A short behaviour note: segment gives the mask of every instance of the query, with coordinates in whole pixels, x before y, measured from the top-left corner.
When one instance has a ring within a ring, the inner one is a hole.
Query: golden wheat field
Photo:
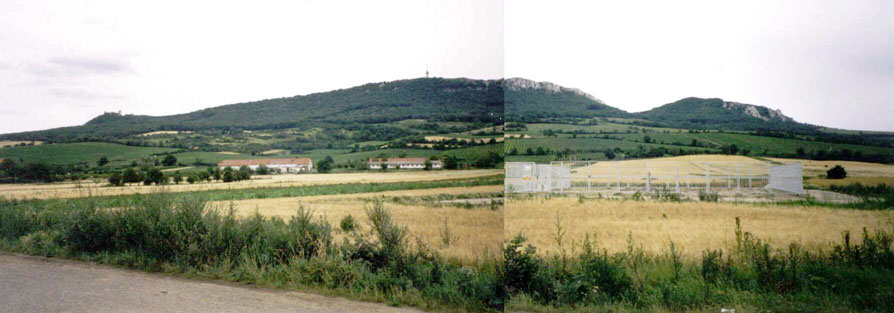
[[[587,199],[580,203],[578,198],[556,197],[550,199],[536,198],[507,199],[504,214],[505,237],[509,238],[519,233],[524,234],[539,251],[548,253],[558,251],[556,240],[556,218],[566,233],[563,246],[570,251],[572,242],[580,243],[587,234],[593,235],[598,246],[612,252],[626,251],[629,234],[637,247],[641,246],[648,253],[666,253],[671,239],[688,257],[697,257],[706,249],[727,249],[735,245],[735,218],[740,217],[743,231],[750,232],[777,247],[784,247],[791,243],[797,243],[809,248],[828,247],[829,242],[840,242],[843,230],[859,234],[865,226],[871,231],[880,227],[891,230],[894,211],[861,211],[824,208],[724,203],[627,201]]]
[[[109,196],[141,193],[202,191],[207,190],[259,188],[266,187],[286,187],[354,183],[384,183],[430,181],[470,178],[502,174],[502,170],[498,169],[490,170],[432,171],[404,172],[374,172],[283,175],[252,176],[252,180],[228,183],[209,183],[168,185],[160,187],[152,186],[133,185],[120,187],[105,187],[106,183],[101,181],[88,181],[45,184],[18,184],[0,185],[0,197],[8,199],[31,199],[76,198],[94,196]]]
[[[821,187],[828,187],[832,185],[837,185],[841,186],[856,183],[868,186],[874,186],[882,184],[890,186],[894,186],[894,177],[846,177],[842,179],[829,179],[817,177],[812,177],[805,180],[805,184]]]
[[[728,176],[741,176],[743,180],[747,182],[747,176],[768,175],[768,162],[742,156],[718,155],[689,155],[685,156],[630,160],[611,162],[597,162],[590,165],[581,166],[572,168],[571,173],[575,182],[587,181],[586,176],[591,176],[590,183],[599,186],[608,184],[627,183],[637,184],[644,183],[646,175],[650,175],[652,183],[679,183],[684,185],[688,182],[695,184],[704,184],[704,177],[711,176],[713,180],[724,179]]]
[[[15,146],[23,143],[28,144],[32,143],[32,141],[0,141],[0,147]],[[43,144],[43,141],[33,141],[34,145],[39,145]]]
[[[326,219],[334,228],[338,228],[341,219],[351,214],[359,223],[364,230],[370,230],[364,209],[373,206],[369,199],[377,197],[386,199],[384,206],[390,210],[394,219],[400,224],[408,227],[412,243],[417,238],[446,256],[472,261],[488,253],[492,256],[498,256],[503,237],[503,209],[492,210],[488,207],[476,208],[458,208],[447,205],[423,204],[397,204],[386,200],[394,196],[415,196],[498,192],[502,191],[502,186],[482,186],[469,188],[447,188],[347,195],[342,195],[224,201],[211,203],[212,207],[225,208],[232,204],[236,208],[238,216],[248,216],[257,212],[263,215],[280,217],[287,220],[296,213],[300,205],[312,209],[315,215]],[[456,241],[446,248],[442,244],[442,231],[449,230],[451,238]],[[336,240],[340,242],[345,234],[336,231]]]
[[[894,177],[894,165],[889,165],[876,163],[849,161],[822,161],[798,159],[769,158],[769,160],[787,164],[797,162],[801,162],[804,170],[804,176],[811,176],[816,177],[819,175],[825,175],[827,171],[836,165],[842,165],[848,173],[847,177]]]

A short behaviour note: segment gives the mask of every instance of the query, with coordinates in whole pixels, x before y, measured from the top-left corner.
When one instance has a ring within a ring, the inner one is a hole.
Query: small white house
[[[369,169],[382,169],[384,166],[388,169],[425,169],[425,161],[431,161],[431,169],[438,169],[442,168],[442,162],[439,160],[429,160],[426,158],[389,158],[387,159],[369,159],[368,163]]]
[[[224,160],[219,163],[219,168],[222,170],[229,167],[237,171],[241,166],[246,166],[255,172],[262,165],[275,172],[280,173],[290,173],[309,172],[313,170],[313,164],[311,158],[287,158],[285,159],[265,159],[243,160]]]

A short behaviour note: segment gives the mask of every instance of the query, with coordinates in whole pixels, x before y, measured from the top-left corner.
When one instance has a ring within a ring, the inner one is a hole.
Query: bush
[[[718,202],[719,200],[719,194],[715,192],[716,193],[708,193],[703,191],[699,191],[699,200],[703,202]]]
[[[123,184],[123,180],[122,175],[116,172],[112,174],[108,180],[111,186],[122,186]]]
[[[321,173],[329,173],[333,167],[334,163],[334,159],[330,156],[326,156],[324,159],[317,163],[316,167],[318,172]]]
[[[826,178],[829,179],[842,179],[846,177],[847,173],[845,169],[841,166],[840,165],[836,165],[836,166],[829,170],[827,172]]]
[[[57,231],[53,230],[42,230],[21,237],[20,240],[22,247],[27,253],[35,255],[47,256],[49,257],[56,256],[62,253],[63,249],[59,244],[62,235]]]
[[[354,231],[357,227],[356,221],[355,220],[351,214],[348,215],[341,219],[340,224],[340,228],[342,231],[349,232]]]

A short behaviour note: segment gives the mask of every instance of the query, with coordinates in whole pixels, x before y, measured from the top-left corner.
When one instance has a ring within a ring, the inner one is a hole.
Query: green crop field
[[[523,153],[529,148],[536,150],[539,147],[548,148],[553,151],[561,151],[568,149],[573,152],[576,151],[605,151],[617,148],[624,150],[636,150],[641,146],[645,149],[661,147],[669,149],[674,149],[695,150],[709,152],[715,152],[719,150],[708,148],[702,148],[684,147],[665,144],[649,144],[618,140],[584,137],[573,138],[561,137],[556,138],[509,139],[506,143],[506,150],[517,149],[518,153]]]
[[[65,165],[72,164],[87,163],[93,166],[104,156],[108,158],[112,166],[124,165],[144,157],[162,153],[177,151],[177,149],[169,148],[143,147],[137,147],[115,144],[94,142],[51,144],[35,146],[15,147],[0,148],[0,158],[7,158],[17,160],[23,160],[27,162],[43,162],[49,164]]]
[[[718,146],[735,144],[741,149],[747,149],[756,153],[781,154],[795,154],[798,148],[803,148],[807,151],[849,149],[855,152],[859,151],[864,154],[894,154],[894,149],[881,147],[821,142],[784,138],[780,138],[731,133],[649,133],[645,134],[616,134],[611,136],[622,138],[627,141],[642,141],[644,136],[648,136],[655,142],[669,144],[676,142],[689,145],[694,138],[702,145],[713,145]]]
[[[606,122],[596,119],[591,119],[596,121],[597,125],[587,125],[583,124],[577,125],[553,123],[538,123],[526,124],[527,129],[518,131],[510,131],[506,134],[524,134],[535,138],[540,137],[544,137],[543,132],[549,130],[565,132],[571,132],[580,131],[594,133],[625,133],[627,132],[638,133],[644,130],[656,132],[659,131],[684,132],[686,130],[640,126],[622,124],[618,123]]]

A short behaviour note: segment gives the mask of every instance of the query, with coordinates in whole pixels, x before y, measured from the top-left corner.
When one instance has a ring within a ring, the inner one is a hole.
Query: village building
[[[425,169],[425,161],[430,161],[432,169],[442,169],[442,162],[439,160],[429,160],[426,158],[388,158],[386,159],[369,159],[368,163],[369,169],[382,169],[384,167],[388,169]]]
[[[287,158],[283,159],[265,159],[243,160],[224,160],[220,162],[218,166],[222,170],[226,168],[231,168],[237,171],[241,166],[246,166],[252,170],[255,171],[263,165],[273,172],[280,173],[292,173],[309,172],[313,170],[313,161],[309,158]]]

